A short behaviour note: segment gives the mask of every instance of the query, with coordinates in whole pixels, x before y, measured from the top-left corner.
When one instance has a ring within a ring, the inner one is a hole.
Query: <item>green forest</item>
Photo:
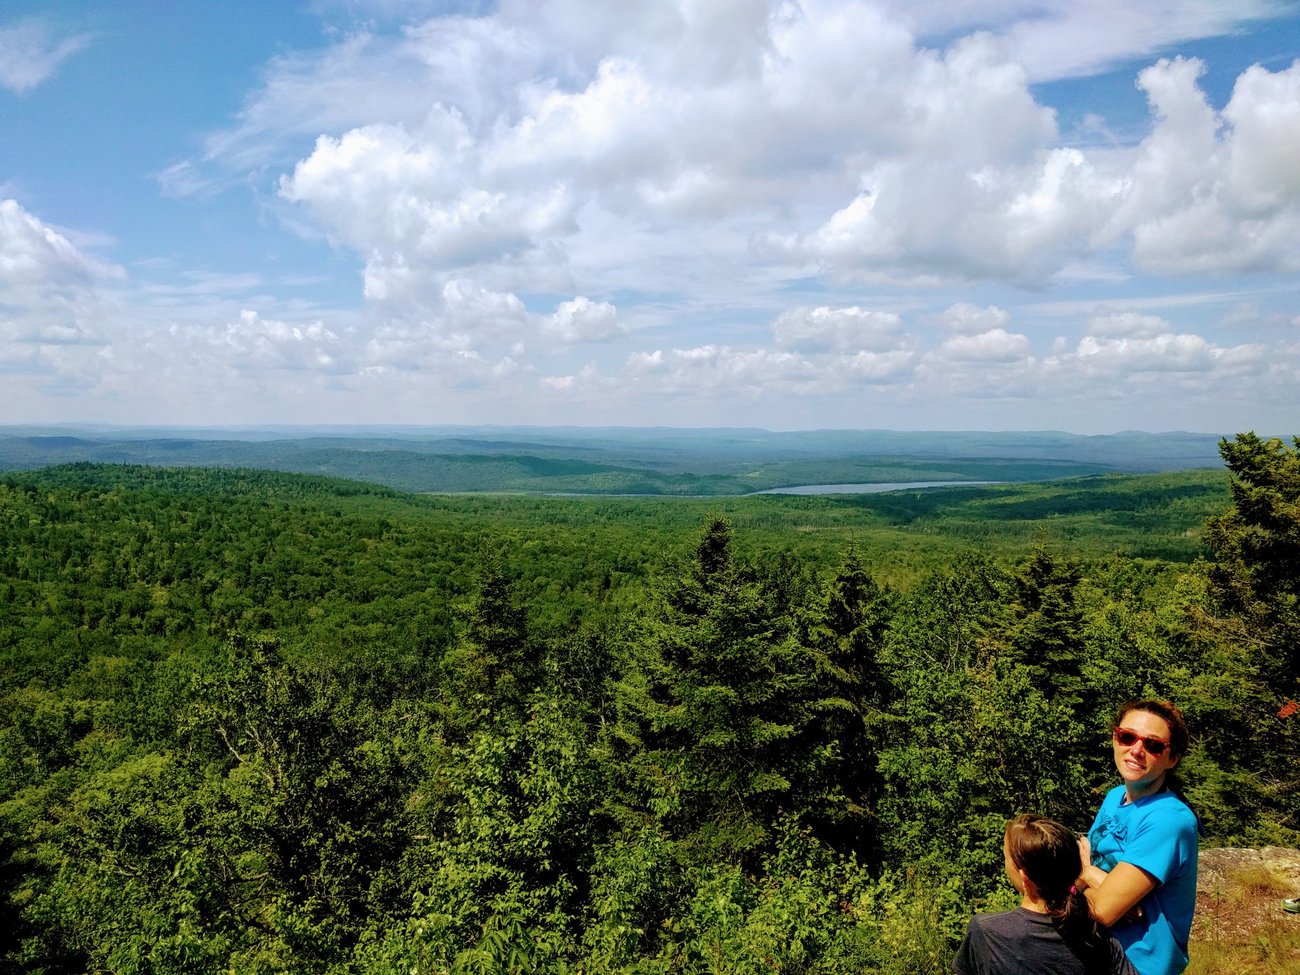
[[[203,431],[0,427],[0,471],[87,462],[175,467],[253,468],[361,480],[409,492],[494,492],[598,495],[731,496],[801,485],[883,482],[1029,482],[1107,473],[1142,473],[1217,467],[1217,438],[1206,434],[1133,432],[1088,436],[1051,432],[917,432],[842,430],[779,432],[751,429],[575,428],[502,427],[378,429],[372,432],[317,429]]]
[[[1243,434],[1220,444],[1224,468],[865,495],[678,498],[419,495],[361,482],[266,470],[70,463],[0,477],[0,973],[847,973],[945,974],[970,913],[1011,906],[1000,845],[1006,819],[1031,810],[1085,829],[1113,775],[1107,724],[1116,705],[1132,696],[1167,696],[1186,710],[1195,739],[1181,772],[1212,845],[1300,844],[1300,631],[1300,443]]]

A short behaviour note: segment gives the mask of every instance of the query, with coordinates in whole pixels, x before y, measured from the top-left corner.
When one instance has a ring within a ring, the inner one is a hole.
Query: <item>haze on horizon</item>
[[[0,21],[0,425],[66,423],[201,427],[368,425],[649,426],[815,429],[1297,432],[1300,383],[1300,6],[1291,0],[1159,0],[1146,4],[1044,0],[906,3],[901,0],[662,0],[606,5],[567,0],[319,0],[293,4],[10,1]]]

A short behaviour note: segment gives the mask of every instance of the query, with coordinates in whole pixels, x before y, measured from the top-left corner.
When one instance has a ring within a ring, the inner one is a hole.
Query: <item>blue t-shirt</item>
[[[1187,946],[1195,907],[1198,847],[1197,817],[1174,792],[1165,791],[1125,804],[1125,787],[1121,784],[1108,793],[1089,832],[1092,864],[1108,872],[1122,861],[1139,868],[1154,878],[1157,885],[1140,903],[1144,917],[1130,924],[1118,923],[1111,929],[1140,975],[1179,975],[1188,963]]]

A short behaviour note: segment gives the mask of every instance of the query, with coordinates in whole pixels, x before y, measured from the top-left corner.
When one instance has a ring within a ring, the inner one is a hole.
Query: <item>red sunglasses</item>
[[[1142,736],[1132,730],[1121,728],[1116,728],[1113,733],[1113,739],[1115,743],[1123,747],[1130,747],[1141,741],[1145,750],[1153,756],[1161,756],[1171,743],[1167,740],[1153,736]]]

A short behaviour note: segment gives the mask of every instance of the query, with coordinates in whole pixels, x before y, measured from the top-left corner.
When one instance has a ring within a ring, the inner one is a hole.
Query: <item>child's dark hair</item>
[[[1037,893],[1045,902],[1053,925],[1070,951],[1082,962],[1086,972],[1107,971],[1109,963],[1108,945],[1091,916],[1084,894],[1074,886],[1082,868],[1076,833],[1056,821],[1032,814],[1022,814],[1009,822],[1005,832],[1008,852],[1013,865],[1023,871]]]

